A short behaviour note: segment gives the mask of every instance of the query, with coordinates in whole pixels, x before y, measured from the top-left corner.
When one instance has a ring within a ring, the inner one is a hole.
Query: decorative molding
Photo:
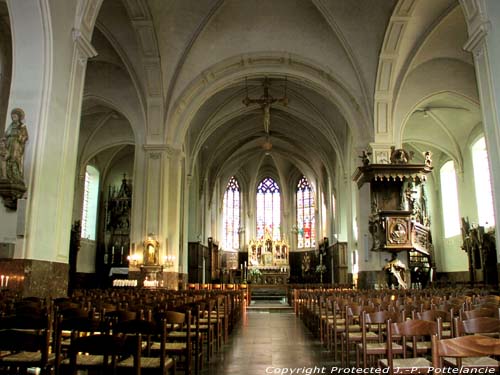
[[[72,33],[72,38],[76,45],[78,52],[78,59],[81,64],[85,65],[88,59],[97,56],[97,52],[87,37],[82,33],[80,29],[73,28]]]
[[[156,42],[156,37],[154,27],[152,21],[148,20],[139,20],[141,21],[132,20],[132,24],[137,32],[142,50],[143,56],[147,58],[151,56],[158,56],[158,52]]]
[[[102,4],[104,0],[79,0],[78,5],[74,27],[77,29],[81,30],[87,39],[91,39],[98,14]]]
[[[164,144],[145,144],[144,143],[143,148],[146,152],[166,152],[168,148],[168,146]]]
[[[171,145],[167,145],[167,155],[170,159],[179,160],[185,157],[185,155],[184,151],[180,148]]]
[[[127,8],[131,19],[135,20],[144,19],[148,18],[149,16],[147,6],[143,1],[131,0],[123,0],[123,1]]]
[[[151,152],[149,155],[150,159],[157,160],[161,158],[162,153],[158,152]]]
[[[469,34],[469,38],[463,47],[467,51],[474,53],[474,55],[481,54],[481,46],[492,27],[490,21],[485,21],[480,24]]]

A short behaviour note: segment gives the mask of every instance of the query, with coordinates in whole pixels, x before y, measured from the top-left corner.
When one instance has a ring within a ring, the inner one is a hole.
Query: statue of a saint
[[[0,141],[0,178],[8,180],[12,182],[16,182],[24,184],[24,155],[25,145],[28,139],[28,134],[27,129],[23,121],[25,116],[24,112],[21,108],[16,108],[11,111],[11,117],[12,121]]]

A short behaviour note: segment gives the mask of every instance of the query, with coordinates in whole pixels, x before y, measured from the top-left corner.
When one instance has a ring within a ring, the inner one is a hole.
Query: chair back
[[[496,355],[496,356],[500,355],[500,339],[477,335],[473,335],[469,336],[465,336],[448,339],[444,339],[440,340],[437,336],[432,336],[432,355],[433,367],[436,369],[443,369],[442,357],[448,357],[457,358],[457,367],[461,368],[462,364],[461,362],[462,358],[471,357],[478,357]]]
[[[495,318],[491,317],[479,317],[474,319],[460,320],[458,317],[454,319],[455,330],[456,336],[461,336],[465,334],[500,334],[500,319]]]

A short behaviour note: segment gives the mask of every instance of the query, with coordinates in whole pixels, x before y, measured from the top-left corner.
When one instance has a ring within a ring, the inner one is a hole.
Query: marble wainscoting
[[[0,275],[3,275],[1,288],[18,292],[24,297],[34,296],[44,298],[49,297],[54,298],[67,296],[68,291],[69,269],[69,264],[53,262],[27,259],[0,259]]]

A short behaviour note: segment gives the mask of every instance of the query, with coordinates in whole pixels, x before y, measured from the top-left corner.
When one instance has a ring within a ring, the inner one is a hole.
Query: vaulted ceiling
[[[336,173],[351,174],[346,168],[354,150],[373,141],[377,87],[382,59],[394,57],[380,54],[397,20],[391,17],[397,11],[407,13],[406,27],[401,32],[394,67],[394,115],[397,141],[417,150],[433,148],[438,152],[460,161],[460,147],[480,120],[472,57],[461,48],[467,37],[463,16],[456,0],[355,0],[251,0],[104,0],[99,16],[93,42],[99,54],[88,65],[82,126],[83,142],[88,142],[96,123],[113,134],[117,122],[121,122],[126,130],[119,141],[126,144],[167,143],[184,148],[189,173],[198,173],[212,183],[217,179],[239,173],[251,180],[263,170],[274,171],[283,177],[293,173],[303,173],[319,180],[326,174],[333,178]],[[271,109],[270,139],[264,133],[262,109],[257,105],[245,106],[241,101],[247,94],[254,99],[263,95],[262,82],[267,77],[271,82],[270,94],[277,99],[286,94],[289,100],[288,106],[276,102]],[[453,87],[448,76],[437,82],[443,69],[456,79]],[[438,131],[445,140],[437,145],[433,136]],[[118,114],[118,120],[109,114]]]

